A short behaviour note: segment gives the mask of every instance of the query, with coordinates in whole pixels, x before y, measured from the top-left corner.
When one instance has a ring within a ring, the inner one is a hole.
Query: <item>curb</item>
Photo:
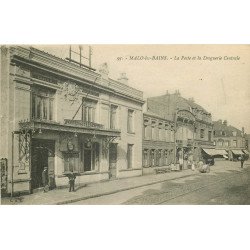
[[[170,181],[174,180],[188,177],[192,176],[197,175],[200,173],[198,172],[199,173],[194,173],[187,175],[174,178],[170,179],[160,180],[162,181],[156,181],[148,183],[135,186],[132,187],[122,188],[118,190],[115,190],[102,193],[77,198],[64,201],[60,201],[53,204],[46,204],[49,205],[63,205],[76,202],[93,198],[95,198],[103,196],[117,193],[125,191],[142,187],[156,184],[168,181]]]

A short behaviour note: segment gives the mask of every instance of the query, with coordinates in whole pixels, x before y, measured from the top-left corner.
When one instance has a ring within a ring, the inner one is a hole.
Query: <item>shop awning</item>
[[[242,155],[243,154],[241,150],[232,150],[233,154],[238,155]]]
[[[215,155],[215,149],[210,149],[202,148],[205,153],[211,156]]]
[[[246,150],[242,150],[244,153],[249,155],[249,152]]]
[[[228,155],[227,151],[222,149],[215,149],[215,155],[220,155],[225,156],[223,155]]]

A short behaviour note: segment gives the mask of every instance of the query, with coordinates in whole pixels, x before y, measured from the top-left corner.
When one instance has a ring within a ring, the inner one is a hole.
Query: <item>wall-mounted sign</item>
[[[73,151],[74,149],[74,143],[73,145],[72,141],[68,141],[67,146],[69,151]]]

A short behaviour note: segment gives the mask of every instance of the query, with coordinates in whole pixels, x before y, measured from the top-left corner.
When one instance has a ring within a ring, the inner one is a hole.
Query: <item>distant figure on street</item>
[[[45,165],[43,172],[42,173],[42,182],[44,190],[44,192],[48,192],[49,191],[48,180],[48,169]]]
[[[195,165],[193,161],[191,164],[191,167],[192,171],[195,171]]]
[[[76,177],[73,171],[68,175],[69,181],[69,192],[73,191],[74,193],[75,189],[75,181]]]
[[[203,164],[203,161],[200,161],[198,164],[199,171],[202,173],[209,173],[210,171],[210,164]]]
[[[179,162],[180,170],[184,169],[183,168],[184,161],[182,157],[180,159],[179,157]]]
[[[242,169],[244,164],[245,159],[244,155],[242,155],[238,158],[240,158],[241,166]]]

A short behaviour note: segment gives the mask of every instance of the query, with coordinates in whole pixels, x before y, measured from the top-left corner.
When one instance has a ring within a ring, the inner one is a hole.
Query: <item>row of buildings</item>
[[[116,178],[123,178],[142,175],[153,172],[154,168],[165,166],[183,161],[183,167],[187,168],[190,157],[196,161],[207,155],[216,155],[232,159],[238,152],[247,152],[245,137],[245,133],[234,128],[221,121],[213,123],[210,113],[190,99],[183,98],[177,90],[174,94],[167,94],[149,98],[145,102],[142,92],[128,85],[128,79],[124,73],[118,80],[109,79],[108,64],[102,64],[98,71],[92,68],[75,64],[32,47],[8,46],[1,46],[0,57],[1,80],[0,85],[0,107],[1,121],[0,126],[1,140],[0,144],[1,172],[1,190],[3,194],[25,192],[30,193],[42,187],[42,170],[48,166],[49,182],[51,188],[67,185],[68,181],[66,176],[69,171],[73,171],[78,174],[77,183],[96,182]]]

